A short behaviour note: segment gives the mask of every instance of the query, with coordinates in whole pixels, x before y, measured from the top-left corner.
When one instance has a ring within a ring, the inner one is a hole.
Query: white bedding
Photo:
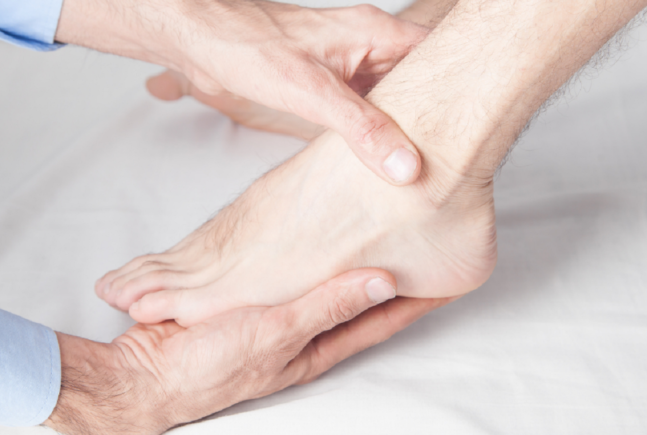
[[[573,84],[566,100],[554,105],[534,123],[502,170],[495,186],[500,255],[495,274],[481,289],[427,317],[385,343],[349,359],[310,385],[292,388],[267,398],[239,404],[205,421],[174,430],[174,434],[527,434],[647,434],[647,27],[632,30],[626,39],[629,48],[616,63]],[[303,147],[300,141],[238,127],[219,114],[188,99],[171,105],[157,102],[146,94],[142,81],[160,68],[72,47],[45,55],[3,44],[0,55],[0,307],[64,332],[107,342],[125,330],[133,321],[94,297],[94,280],[135,256],[170,247],[240,193],[257,176]],[[51,434],[47,428],[0,429],[0,434]],[[394,11],[403,1],[377,3]]]

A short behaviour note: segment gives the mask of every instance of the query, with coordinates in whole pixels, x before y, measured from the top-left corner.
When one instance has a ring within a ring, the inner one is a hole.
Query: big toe
[[[157,323],[167,320],[174,320],[182,326],[189,327],[206,320],[218,314],[240,306],[241,304],[228,298],[223,294],[215,294],[207,288],[197,288],[195,289],[188,289],[168,290],[147,294],[130,306],[129,314],[135,320],[142,323]]]

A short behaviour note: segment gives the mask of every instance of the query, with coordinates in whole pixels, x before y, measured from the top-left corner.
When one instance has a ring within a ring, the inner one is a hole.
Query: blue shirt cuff
[[[57,403],[61,381],[61,365],[59,344],[55,332],[48,328],[0,309],[0,381],[0,426],[31,426],[43,423],[52,413]]]
[[[63,4],[63,0],[2,0],[0,4],[0,39],[22,46],[41,51],[48,51],[56,49],[63,45],[54,41]]]

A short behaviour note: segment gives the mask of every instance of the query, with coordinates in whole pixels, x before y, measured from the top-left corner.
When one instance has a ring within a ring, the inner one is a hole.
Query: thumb
[[[396,296],[395,279],[390,273],[383,270],[372,268],[365,268],[347,272],[327,282],[300,299],[279,308],[282,312],[280,316],[286,323],[284,330],[291,331],[294,339],[293,344],[301,349],[317,335],[333,328],[354,318],[366,310]]]
[[[358,158],[371,170],[377,175],[391,184],[398,185],[407,185],[417,180],[421,166],[421,159],[417,149],[392,118],[365,100],[352,90],[347,84],[340,80],[337,86],[331,87],[335,90],[327,95],[321,103],[320,112],[326,115],[322,123],[342,135]]]

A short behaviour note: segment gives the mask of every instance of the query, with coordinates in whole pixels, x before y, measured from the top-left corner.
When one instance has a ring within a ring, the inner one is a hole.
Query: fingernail
[[[109,293],[111,286],[112,283],[111,282],[107,284],[103,287],[103,291],[104,295]]]
[[[401,182],[410,178],[416,169],[417,164],[417,160],[412,152],[404,148],[399,148],[390,155],[383,163],[383,169],[392,180],[396,182]]]
[[[140,301],[135,301],[130,307],[129,311],[132,310],[138,310],[140,305]]]
[[[395,297],[396,293],[395,289],[386,281],[380,278],[374,278],[365,285],[365,289],[369,298],[375,303],[378,304]]]

